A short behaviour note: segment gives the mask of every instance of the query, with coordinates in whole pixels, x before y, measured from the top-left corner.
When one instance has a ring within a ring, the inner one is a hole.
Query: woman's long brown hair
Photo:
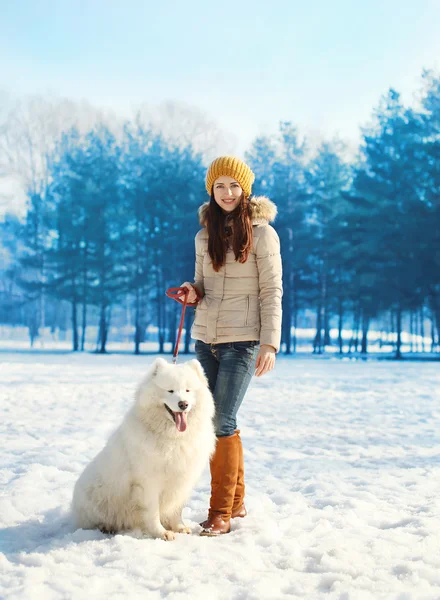
[[[217,273],[225,263],[227,250],[230,244],[235,255],[235,259],[241,263],[246,263],[253,244],[253,229],[249,202],[247,198],[242,194],[239,205],[232,212],[225,215],[220,207],[216,202],[214,198],[214,193],[212,192],[207,214],[207,220],[206,224],[208,233],[208,252],[212,262],[214,269]],[[228,231],[226,219],[229,217],[232,221],[232,231]]]

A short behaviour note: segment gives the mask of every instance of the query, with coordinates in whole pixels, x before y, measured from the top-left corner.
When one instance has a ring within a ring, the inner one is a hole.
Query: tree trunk
[[[342,334],[343,330],[343,302],[341,297],[339,297],[338,308],[338,336],[339,354],[342,355],[343,353],[343,338]]]
[[[290,355],[291,353],[291,333],[292,311],[291,283],[292,279],[291,266],[286,264],[283,268],[285,269],[285,274],[284,278],[285,282],[285,287],[282,302],[283,317],[282,324],[282,341],[285,345],[285,354]]]
[[[156,299],[157,305],[157,316],[158,336],[158,340],[159,346],[158,351],[161,355],[164,351],[165,335],[162,319],[162,301],[158,294]]]
[[[86,331],[87,323],[87,304],[85,300],[83,300],[82,307],[82,323],[81,344],[81,351],[83,352],[85,348]]]
[[[297,353],[297,347],[298,341],[297,337],[298,319],[298,309],[294,307],[293,316],[293,325],[294,331],[292,339],[292,345],[293,353]]]
[[[410,352],[413,353],[414,351],[415,334],[414,319],[414,312],[410,310],[409,319],[410,339]]]
[[[432,293],[430,298],[431,302],[431,313],[432,335],[432,352],[435,352],[437,346],[440,342],[440,309],[438,300],[438,296],[436,293]]]
[[[135,239],[136,259],[136,271],[135,276],[136,278],[135,283],[136,287],[135,296],[135,329],[134,336],[135,348],[134,352],[136,356],[140,354],[140,345],[143,337],[141,329],[141,293],[140,284],[142,268],[141,267],[141,257],[143,250],[141,243],[141,217],[142,213],[141,204],[141,198],[139,194],[136,194],[136,235]]]
[[[98,345],[99,347],[98,352],[102,354],[106,353],[106,346],[108,335],[108,323],[106,317],[106,305],[101,305],[99,325]]]
[[[77,352],[79,348],[78,324],[77,313],[77,301],[75,297],[72,301],[72,351]]]
[[[317,306],[316,323],[316,332],[314,340],[313,349],[313,353],[321,354],[322,352],[321,347],[322,349],[322,309],[320,301]]]
[[[140,313],[140,291],[137,286],[135,297],[135,341],[135,355],[139,355],[140,353],[141,334]]]
[[[283,261],[284,285],[284,291],[282,301],[283,318],[282,323],[282,329],[281,344],[285,344],[285,354],[291,355],[292,349],[292,314],[294,286],[294,276],[293,235],[293,231],[291,227],[286,227],[282,232]]]
[[[436,324],[437,334],[437,348],[440,344],[440,316],[438,312],[439,311],[436,311],[434,317],[434,323]]]
[[[367,354],[368,352],[368,340],[369,320],[370,322],[368,315],[363,310],[362,319],[362,332],[361,353],[363,354]]]
[[[358,339],[360,323],[360,303],[358,300],[355,310],[353,320],[352,336],[350,341],[349,348],[349,353],[351,353],[353,347],[357,354],[358,349],[358,343],[359,343]]]
[[[171,344],[171,353],[173,353],[176,344],[177,338],[177,328],[180,321],[180,313],[179,315],[179,319],[177,319],[176,309],[177,311],[177,304],[175,310],[173,306],[173,310],[170,309],[167,314],[168,318],[168,340]],[[180,303],[179,306],[180,309]]]
[[[389,328],[387,336],[387,341],[392,343],[389,344],[391,345],[393,350],[395,350],[395,336],[396,328],[395,324],[394,311],[390,309],[389,318]]]
[[[357,319],[355,332],[354,345],[355,351],[357,354],[359,347],[359,342],[360,322],[360,316],[358,316]]]
[[[318,348],[318,354],[322,354],[325,348],[325,335],[323,338],[322,331],[325,325],[326,286],[326,275],[324,271],[325,267],[323,262],[320,269],[319,294],[319,298],[317,310],[317,329],[314,344],[314,354]]]
[[[164,310],[163,301],[162,296],[158,293],[157,303],[158,321],[158,330],[159,352],[160,354],[164,353],[165,333],[163,314]]]
[[[327,275],[328,274],[324,273],[323,280],[323,309],[324,313],[323,318],[324,333],[323,344],[323,348],[325,351],[325,347],[331,345],[330,329],[329,322],[330,319],[328,307],[328,296],[327,279]]]
[[[396,312],[397,339],[396,346],[396,351],[395,358],[400,360],[401,358],[402,360],[402,354],[401,350],[402,342],[401,338],[402,330],[402,312],[400,303]]]
[[[42,252],[41,259],[41,285],[40,308],[40,327],[43,332],[43,339],[44,337],[44,330],[46,326],[46,306],[45,283],[46,283],[45,276],[45,259],[44,250],[42,247],[41,254]]]
[[[423,304],[420,310],[420,328],[421,346],[421,350],[424,354],[425,350],[425,337],[424,316],[424,308]]]
[[[31,348],[33,348],[35,340],[39,335],[39,317],[38,310],[36,302],[32,302],[31,307],[31,311],[28,318],[28,323],[29,323],[28,327],[29,331],[30,341]]]
[[[429,315],[430,320],[431,330],[431,353],[435,352],[436,341],[435,328],[435,320],[433,311],[430,311],[430,317]]]
[[[81,351],[83,352],[85,348],[86,333],[87,323],[87,262],[87,252],[88,248],[86,244],[83,250],[83,257],[82,280],[82,322],[81,345]]]
[[[322,354],[323,342],[322,333],[324,317],[323,313],[325,297],[324,291],[323,274],[323,267],[321,263],[319,278],[319,298],[317,306],[316,321],[316,332],[313,347],[313,353]]]
[[[283,308],[283,315],[282,328],[283,330],[282,341],[285,345],[285,354],[290,355],[292,351],[291,344],[292,346],[291,329],[291,312],[289,308],[287,308],[291,302],[287,301],[284,304],[285,308]]]
[[[293,352],[296,353],[297,349],[297,337],[298,315],[298,304],[297,291],[296,280],[296,276],[293,272],[292,279],[292,306],[293,314],[292,312],[293,320],[293,325],[294,331],[292,341],[293,348]]]

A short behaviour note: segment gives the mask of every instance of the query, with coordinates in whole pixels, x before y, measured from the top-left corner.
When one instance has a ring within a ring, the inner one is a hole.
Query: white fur
[[[172,365],[160,358],[155,361],[137,390],[135,400],[118,429],[112,434],[104,448],[84,470],[76,484],[73,495],[72,508],[77,527],[85,529],[97,528],[109,532],[125,531],[139,529],[145,534],[156,538],[174,539],[174,532],[191,532],[183,523],[181,515],[183,507],[215,448],[215,435],[212,420],[214,413],[214,404],[202,367],[196,359],[180,365]],[[165,408],[165,401],[173,411],[179,410],[178,402],[182,400],[188,402],[187,431],[179,432],[172,417]]]

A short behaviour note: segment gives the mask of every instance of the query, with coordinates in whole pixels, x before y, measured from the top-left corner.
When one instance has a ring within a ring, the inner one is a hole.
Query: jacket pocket
[[[249,317],[250,305],[250,298],[249,294],[246,298],[245,311],[245,321],[244,325],[247,326],[248,326]]]

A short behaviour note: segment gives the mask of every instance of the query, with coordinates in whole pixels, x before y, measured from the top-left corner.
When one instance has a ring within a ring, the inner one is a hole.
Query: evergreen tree
[[[359,265],[363,265],[368,257],[368,271],[362,273],[361,268],[356,269],[358,274],[363,274],[366,287],[377,293],[371,293],[364,288],[360,290],[365,297],[360,296],[361,309],[366,319],[371,318],[371,299],[381,293],[383,306],[395,311],[397,327],[397,357],[401,357],[402,314],[415,303],[419,289],[419,262],[409,237],[414,231],[414,217],[420,206],[419,202],[417,174],[414,167],[418,129],[411,111],[404,108],[397,92],[391,89],[377,110],[373,126],[364,132],[362,149],[364,162],[357,170],[354,181],[355,199],[351,219],[356,225]],[[365,210],[357,212],[355,201],[364,203]],[[359,218],[362,213],[365,222],[360,223]]]
[[[297,130],[290,122],[280,124],[279,138],[274,141],[268,138],[257,138],[247,156],[247,160],[256,174],[257,182],[255,193],[265,193],[274,201],[278,209],[278,216],[275,226],[280,238],[283,267],[283,312],[282,341],[288,355],[296,348],[296,335],[297,317],[301,301],[301,293],[307,272],[306,262],[305,233],[306,200],[307,196],[304,172],[305,143],[299,141]],[[293,324],[295,331],[295,335],[292,341],[291,330]]]
[[[319,148],[316,155],[307,167],[306,175],[309,194],[308,211],[309,259],[313,272],[313,279],[316,283],[317,295],[316,335],[314,341],[314,352],[321,353],[330,342],[329,324],[332,310],[338,310],[340,321],[340,332],[342,325],[343,295],[341,285],[344,280],[342,267],[345,248],[342,243],[341,224],[346,207],[346,201],[342,193],[348,186],[350,174],[349,167],[343,161],[340,155],[342,150],[341,144],[337,142],[324,142]]]

